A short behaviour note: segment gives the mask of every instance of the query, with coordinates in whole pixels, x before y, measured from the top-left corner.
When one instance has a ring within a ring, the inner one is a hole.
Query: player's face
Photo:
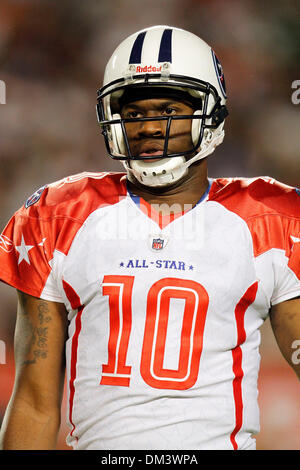
[[[131,152],[132,155],[154,157],[151,161],[163,154],[167,124],[167,120],[156,120],[149,121],[126,123],[126,129]],[[163,116],[169,116],[192,115],[194,110],[188,103],[166,98],[155,99],[140,100],[124,105],[121,111],[122,118],[147,118]],[[179,119],[177,120],[172,120],[169,137],[168,146],[168,153],[175,153],[185,151],[192,151],[193,147],[191,135],[191,128],[192,120],[188,119]]]

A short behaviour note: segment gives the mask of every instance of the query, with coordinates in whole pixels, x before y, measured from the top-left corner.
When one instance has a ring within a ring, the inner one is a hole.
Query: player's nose
[[[138,131],[139,136],[143,137],[147,137],[151,136],[156,137],[163,137],[165,132],[165,123],[161,120],[156,120],[150,119],[152,120],[146,120],[141,122]]]

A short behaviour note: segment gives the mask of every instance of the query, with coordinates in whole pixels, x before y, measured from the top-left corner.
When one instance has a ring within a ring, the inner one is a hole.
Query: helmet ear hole
[[[117,152],[123,155],[126,154],[125,146],[124,142],[124,138],[121,124],[112,124],[111,126],[111,130],[112,138],[117,150]],[[111,119],[116,120],[121,119],[121,116],[118,114],[113,114]]]
[[[193,145],[195,145],[199,142],[198,141],[200,134],[201,124],[202,120],[197,118],[192,120],[192,125],[191,134]],[[193,115],[194,116],[201,116],[202,114],[203,113],[199,110],[196,110]]]

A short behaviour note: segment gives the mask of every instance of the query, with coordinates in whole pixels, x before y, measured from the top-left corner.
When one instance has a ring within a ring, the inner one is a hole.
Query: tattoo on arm
[[[37,325],[34,326],[28,315],[28,308],[22,308],[22,320],[25,336],[27,339],[25,342],[23,351],[28,358],[22,362],[22,365],[27,365],[36,363],[39,359],[43,359],[47,358],[48,350],[48,325],[51,321],[51,317],[48,305],[46,301],[40,300],[37,306]],[[22,298],[22,306],[26,307],[26,299]]]

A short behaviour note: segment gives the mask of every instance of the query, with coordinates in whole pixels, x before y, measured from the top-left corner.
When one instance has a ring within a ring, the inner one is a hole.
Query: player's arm
[[[39,299],[18,291],[18,308],[15,333],[15,363],[16,371],[14,388],[2,425],[0,439],[0,449],[7,450],[31,449],[35,450],[44,449],[55,449],[60,424],[61,404],[63,389],[65,369],[65,345],[67,330],[67,314],[63,304]]]
[[[279,347],[284,357],[294,370],[300,380],[300,352],[298,355],[296,349],[297,347],[299,351],[300,343],[300,297],[286,301],[273,306],[270,311],[270,319],[274,334]]]

